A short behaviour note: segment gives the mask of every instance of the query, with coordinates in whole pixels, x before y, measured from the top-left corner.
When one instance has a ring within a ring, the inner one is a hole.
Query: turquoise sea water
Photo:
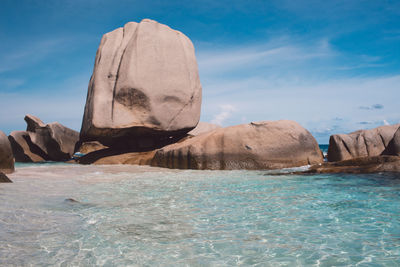
[[[62,164],[42,164],[38,165],[18,165],[16,173],[9,175],[14,184],[0,184],[0,266],[237,266],[400,266],[400,176],[392,174],[354,175],[274,175],[261,171],[184,171],[135,166],[81,166]]]

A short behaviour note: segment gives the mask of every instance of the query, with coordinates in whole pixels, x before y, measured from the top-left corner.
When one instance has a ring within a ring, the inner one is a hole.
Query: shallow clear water
[[[400,266],[400,177],[395,175],[325,175],[305,176],[285,175],[275,176],[262,171],[183,171],[134,166],[81,166],[62,164],[42,164],[38,165],[18,165],[16,173],[9,175],[14,184],[0,184],[0,266],[44,266],[48,265],[75,266],[103,265],[108,266],[222,266],[240,265],[277,266]]]

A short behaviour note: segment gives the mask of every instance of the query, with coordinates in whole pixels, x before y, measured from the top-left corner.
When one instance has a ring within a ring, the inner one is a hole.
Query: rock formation
[[[75,150],[83,154],[87,154],[96,151],[108,148],[108,147],[101,144],[100,142],[96,141],[88,141],[90,142],[85,142],[79,145],[79,148]]]
[[[25,120],[27,123],[27,128],[26,132],[22,131],[16,131],[11,133],[9,137],[15,157],[16,161],[23,162],[39,162],[44,160],[53,161],[65,161],[70,159],[74,153],[75,146],[79,139],[79,133],[62,125],[58,122],[54,122],[49,124],[45,124],[37,117],[30,115],[26,115]]]
[[[116,151],[112,149],[108,148],[106,149],[98,150],[90,153],[81,157],[75,160],[80,164],[93,164],[97,165],[102,164],[120,164],[141,165],[150,165],[155,154],[156,150],[147,151],[141,152],[126,152]]]
[[[2,172],[0,172],[0,183],[12,183],[12,181]]]
[[[46,160],[42,157],[46,157],[38,147],[31,142],[28,132],[24,131],[12,131],[8,137],[9,141],[10,141],[15,159],[16,162],[39,162]]]
[[[389,143],[385,150],[385,151],[381,154],[386,155],[400,156],[400,126],[395,133],[392,139]]]
[[[4,133],[5,132],[0,131],[0,171],[6,173],[10,173],[14,171],[14,159],[13,154],[10,143],[7,137]]]
[[[400,123],[395,125],[383,126],[368,130],[361,130],[347,134],[338,134],[330,136],[328,152],[328,161],[339,161],[362,157],[378,156],[382,154],[392,139],[396,130],[400,127]]]
[[[143,148],[157,147],[169,142],[169,136],[182,136],[195,127],[199,121],[201,101],[201,88],[193,45],[185,35],[164,25],[151,20],[145,19],[139,23],[131,22],[124,26],[104,35],[102,39],[96,55],[94,70],[89,85],[81,132],[81,141],[98,141],[107,146],[118,144]]]
[[[167,146],[157,151],[152,163],[153,166],[186,169],[275,169],[321,163],[323,160],[323,156],[315,139],[309,132],[297,123],[293,121],[282,120],[280,121],[267,121],[240,125],[219,129],[173,144]]]
[[[209,132],[216,129],[221,128],[219,125],[205,122],[199,122],[197,126],[193,130],[188,133],[190,135],[196,136],[204,133]]]
[[[396,156],[373,156],[369,157],[354,158],[347,160],[336,162],[329,162],[317,165],[311,166],[309,170],[302,173],[309,173],[313,174],[318,173],[355,173],[353,174],[362,173],[366,173],[389,172],[400,172],[400,157]]]

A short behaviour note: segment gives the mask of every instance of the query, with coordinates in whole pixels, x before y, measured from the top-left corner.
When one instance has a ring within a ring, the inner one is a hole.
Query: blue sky
[[[0,16],[0,129],[7,133],[25,129],[24,115],[28,113],[38,116],[45,122],[57,121],[76,130],[80,129],[88,83],[93,67],[95,54],[102,35],[128,22],[151,18],[183,32],[191,39],[195,46],[203,89],[203,99],[201,120],[218,123],[224,126],[262,120],[292,119],[297,121],[310,131],[320,143],[327,143],[330,134],[341,133],[400,122],[400,113],[398,102],[400,94],[400,1],[380,1],[342,0],[320,1],[311,0],[241,1],[173,1],[139,1],[67,0],[61,1],[1,0]]]

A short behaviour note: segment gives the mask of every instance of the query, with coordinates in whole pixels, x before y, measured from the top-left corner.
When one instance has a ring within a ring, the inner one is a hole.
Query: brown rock
[[[77,150],[77,151],[83,154],[87,154],[96,151],[108,148],[109,147],[105,146],[99,142],[97,141],[92,141],[88,142],[83,142]]]
[[[395,133],[392,139],[389,143],[385,150],[382,154],[385,155],[389,155],[400,156],[400,126]]]
[[[153,166],[186,169],[274,169],[299,166],[310,164],[316,164],[323,161],[322,154],[316,141],[310,133],[296,122],[292,121],[280,120],[282,121],[267,121],[240,125],[219,129],[170,145],[158,150],[152,162]]]
[[[339,161],[361,157],[369,157],[381,155],[385,150],[389,143],[392,139],[397,129],[399,128],[400,124],[383,126],[368,130],[361,130],[348,134],[337,134],[330,137],[328,152],[328,161],[332,162],[335,161]]]
[[[31,142],[39,148],[44,154],[48,160],[57,161],[62,161],[69,160],[74,153],[75,146],[79,139],[79,133],[60,124],[61,123],[56,122],[45,124],[38,118],[32,115],[26,115],[25,120],[27,123],[27,132],[29,135]]]
[[[151,161],[155,154],[155,150],[150,151],[134,152],[123,152],[110,148],[99,150],[90,153],[75,160],[81,164],[121,164],[142,165],[150,165]]]
[[[12,182],[4,173],[0,172],[0,183],[12,183]]]
[[[0,171],[6,173],[12,173],[14,170],[14,159],[13,154],[10,143],[7,137],[4,133],[5,132],[0,131]]]
[[[304,173],[366,173],[389,172],[400,172],[400,157],[396,156],[373,156],[371,157],[365,157],[357,158],[336,162],[329,162],[317,165],[311,166],[309,170]]]
[[[8,137],[9,141],[10,141],[14,156],[16,162],[39,162],[47,160],[47,155],[38,147],[31,142],[29,135],[26,131],[12,131]]]
[[[32,115],[26,115],[25,120],[27,123],[27,131],[15,131],[10,134],[9,139],[17,162],[29,162],[52,161],[65,161],[70,159],[74,153],[75,146],[79,139],[79,133],[62,125],[57,122],[45,124],[38,118]]]
[[[130,22],[124,26],[104,35],[102,39],[96,55],[95,64],[92,77],[90,81],[81,132],[81,141],[88,141],[96,140],[108,146],[116,143],[139,147],[156,147],[161,145],[156,142],[164,137],[161,143],[168,141],[169,136],[182,136],[195,127],[199,121],[201,100],[201,88],[193,45],[185,35],[164,25],[151,20],[146,19],[138,23]]]
[[[196,136],[204,133],[209,132],[213,130],[221,128],[219,125],[205,122],[199,122],[197,126],[193,130],[188,133],[189,135]]]

